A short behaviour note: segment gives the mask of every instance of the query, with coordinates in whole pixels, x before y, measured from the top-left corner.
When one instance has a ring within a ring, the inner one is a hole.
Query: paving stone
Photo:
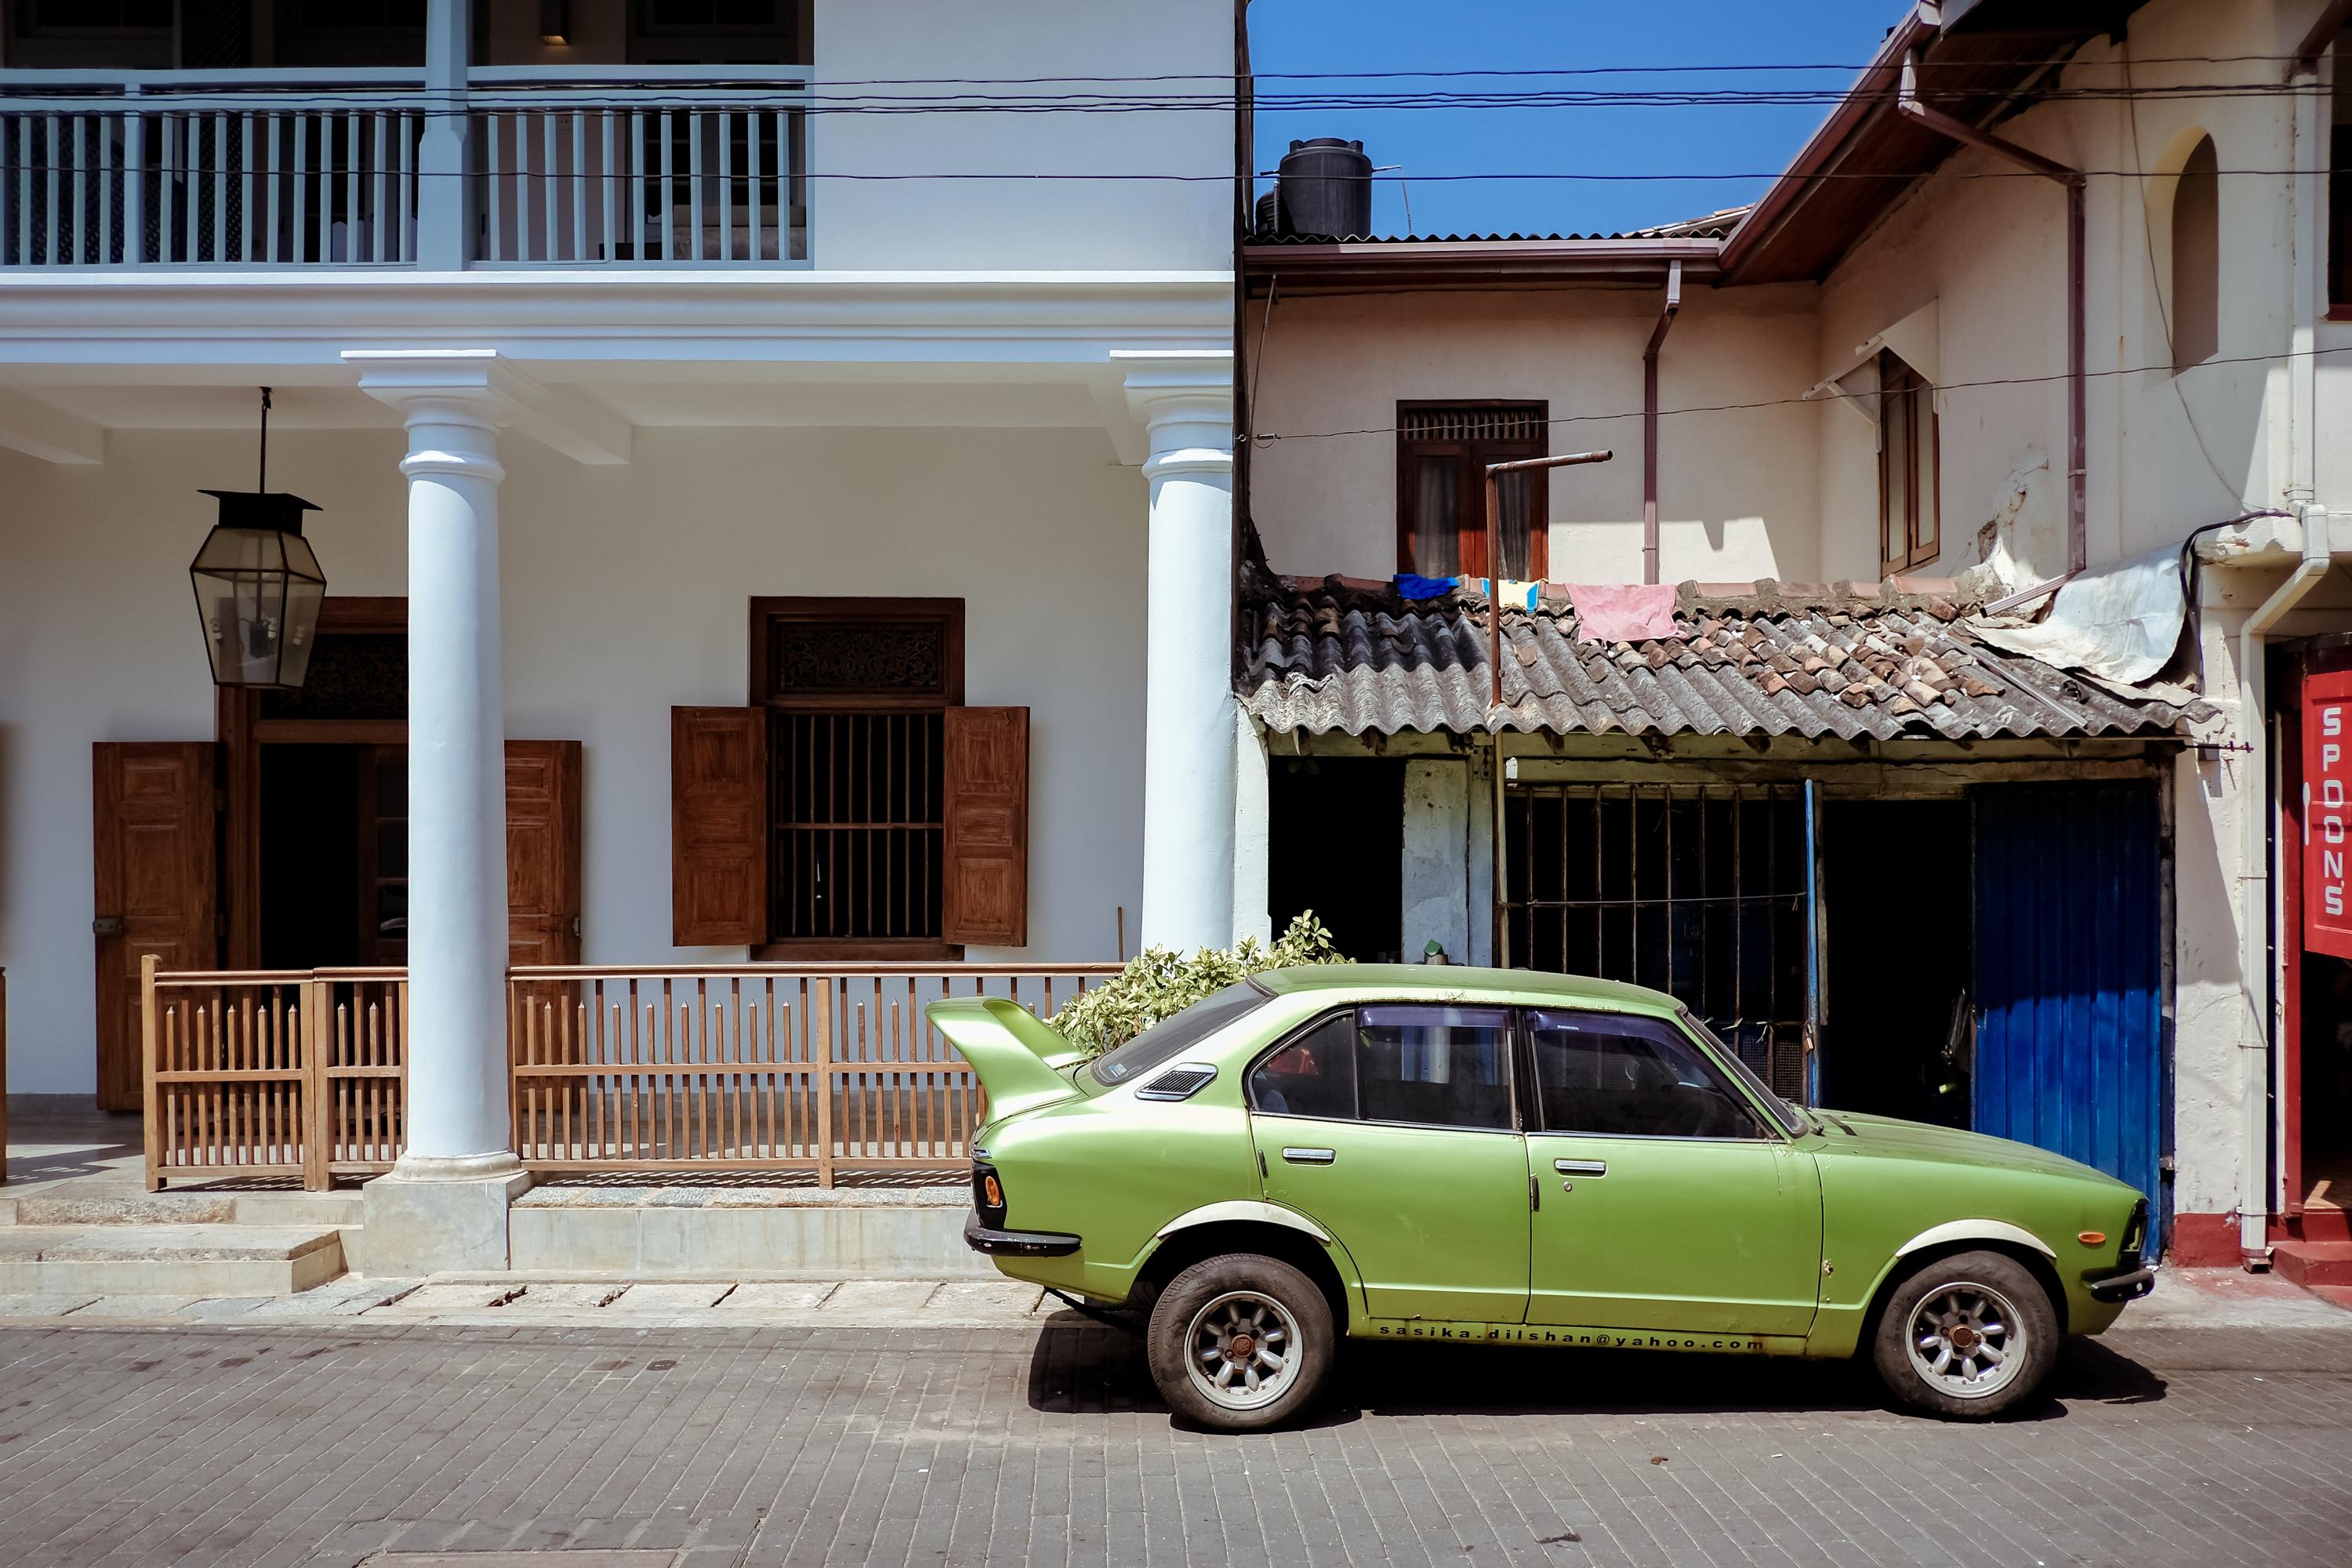
[[[244,1319],[256,1310],[285,1298],[249,1296],[201,1299],[193,1302],[184,1310],[184,1315],[196,1321],[209,1322]]]
[[[827,1321],[857,1322],[886,1326],[902,1322],[919,1310],[942,1286],[938,1280],[858,1279],[841,1282],[826,1298],[819,1310]]]
[[[730,1294],[733,1288],[729,1282],[704,1283],[667,1281],[634,1283],[605,1310],[614,1317],[672,1317],[708,1310]]]
[[[71,1314],[78,1319],[157,1319],[177,1317],[206,1298],[186,1296],[135,1295],[111,1295],[101,1298]]]
[[[1037,1307],[1045,1293],[1040,1287],[1012,1280],[947,1281],[921,1307],[919,1315],[922,1321],[967,1321],[992,1322],[1030,1315]]]
[[[0,1294],[0,1318],[38,1318],[61,1316],[77,1310],[100,1299],[98,1293],[16,1292]]]
[[[523,1282],[437,1281],[427,1283],[387,1304],[366,1310],[367,1318],[415,1318],[463,1312],[478,1313],[499,1307],[526,1289]]]
[[[749,1320],[782,1314],[803,1314],[817,1309],[838,1286],[834,1281],[803,1282],[751,1282],[740,1285],[714,1309],[727,1321]]]
[[[590,1312],[597,1310],[624,1293],[625,1286],[617,1281],[604,1282],[535,1282],[529,1284],[522,1293],[495,1309],[499,1311],[524,1315],[551,1312]]]
[[[419,1287],[416,1279],[348,1278],[291,1296],[275,1299],[253,1309],[248,1317],[263,1321],[299,1321],[311,1318],[354,1316],[395,1300]]]

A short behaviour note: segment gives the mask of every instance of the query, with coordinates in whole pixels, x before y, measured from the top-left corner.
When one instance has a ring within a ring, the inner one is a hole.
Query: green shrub
[[[1164,948],[1148,948],[1128,963],[1120,974],[1084,993],[1046,1019],[1047,1025],[1092,1057],[1118,1047],[1148,1027],[1235,982],[1265,970],[1305,964],[1349,962],[1335,949],[1330,933],[1309,910],[1299,914],[1269,947],[1251,936],[1232,949],[1202,949],[1188,956]]]

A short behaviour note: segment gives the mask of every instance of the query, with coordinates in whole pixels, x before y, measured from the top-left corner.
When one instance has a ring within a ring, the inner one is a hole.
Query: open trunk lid
[[[972,1066],[989,1098],[992,1121],[1060,1101],[1081,1098],[1081,1092],[1064,1070],[1081,1062],[1084,1054],[1019,1004],[1002,997],[960,997],[932,1002],[925,1015]]]

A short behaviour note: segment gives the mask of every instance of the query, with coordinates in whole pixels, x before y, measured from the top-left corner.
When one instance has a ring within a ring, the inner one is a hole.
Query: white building
[[[1119,77],[1196,77],[1218,95],[1234,63],[1231,5],[804,0],[718,7],[668,0],[446,0],[369,6],[257,0],[249,5],[118,7],[106,26],[47,29],[42,6],[9,7],[0,100],[0,960],[10,978],[10,1090],[138,1106],[138,965],[287,969],[405,961],[414,977],[408,1177],[444,1205],[497,1201],[509,1179],[502,970],[507,960],[825,959],[1110,961],[1120,944],[1228,941],[1234,739],[1228,667],[1234,116],[1223,106],[1121,110]],[[301,692],[215,691],[186,573],[222,490],[253,486],[262,387],[272,388],[266,489],[301,496],[330,597]]]
[[[1502,243],[1265,237],[1246,248],[1246,508],[1273,574],[1244,599],[1244,697],[1270,754],[1269,874],[1276,919],[1303,901],[1349,911],[1360,947],[1485,958],[1501,931],[1514,959],[1660,979],[1706,942],[1673,926],[1718,893],[1665,872],[1666,840],[1740,787],[1820,838],[1794,881],[1735,879],[1744,911],[1795,899],[1775,959],[1801,966],[1778,984],[1715,986],[1789,1083],[1837,1103],[1936,1114],[2109,1156],[2153,1190],[2179,1255],[2211,1261],[2347,1232],[2332,1197],[2352,1176],[2352,1086],[2340,1047],[2352,949],[2303,889],[2303,711],[2322,720],[2352,602],[2343,566],[2352,434],[2352,225],[2341,211],[2352,100],[2336,6],[2315,0],[2173,0],[2078,5],[1954,0],[1895,10],[1871,67],[1756,207],[1648,234]],[[1658,583],[1688,584],[1656,640],[1581,642],[1566,593],[1507,623],[1503,715],[1491,707],[1483,600],[1406,602],[1392,574],[1481,574],[1488,542],[1470,492],[1416,482],[1430,465],[1613,448],[1612,462],[1552,471],[1537,526],[1500,574],[1597,585],[1643,582],[1646,501]],[[1939,611],[2044,586],[2086,566],[2085,581],[2136,582],[2158,629],[2153,664],[2106,682],[2002,650]],[[1397,846],[1336,873],[1286,826],[1332,821],[1323,791],[1356,801],[1349,829]],[[1852,689],[1811,661],[1875,630],[1895,656]],[[2042,853],[2004,805],[2069,792],[2081,821],[2042,814]],[[2186,634],[2156,589],[2181,551],[2197,565]],[[2115,1062],[2088,1046],[2110,1004],[2137,1019]],[[1645,492],[1644,349],[1655,355],[1655,481]],[[2129,875],[2084,858],[2111,829],[2128,840]],[[1641,872],[1609,859],[1631,837],[1657,855]],[[1599,837],[1546,872],[1566,832]],[[1633,906],[1659,922],[1636,960]],[[2070,265],[2070,191],[2082,225]]]

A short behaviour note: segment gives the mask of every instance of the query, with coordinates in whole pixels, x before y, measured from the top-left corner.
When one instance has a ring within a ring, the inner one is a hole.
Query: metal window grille
[[[1506,862],[1500,898],[1506,917],[1507,962],[1515,966],[1634,983],[1671,993],[1701,1016],[1781,1094],[1802,1097],[1809,885],[1802,785],[1646,785],[1530,783],[1510,784],[1505,800]]]
[[[772,712],[771,718],[772,833],[770,931],[775,941],[938,940],[943,930],[944,712]]]
[[[1544,443],[1548,438],[1548,426],[1542,405],[1405,407],[1400,414],[1400,434],[1405,441]]]

